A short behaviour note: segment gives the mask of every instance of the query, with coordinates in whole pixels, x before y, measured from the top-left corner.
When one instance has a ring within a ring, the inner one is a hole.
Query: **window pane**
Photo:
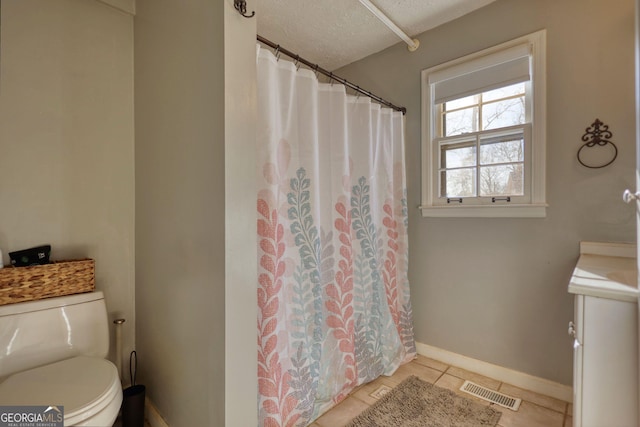
[[[524,171],[523,164],[518,164],[482,167],[480,168],[480,196],[515,196],[524,194]]]
[[[482,119],[483,130],[500,128],[517,125],[525,123],[525,102],[524,97],[520,97],[494,102],[487,104],[483,104],[482,108],[483,121]]]
[[[524,138],[522,134],[516,135],[510,135],[481,140],[480,147],[480,163],[483,165],[501,163],[524,162]]]
[[[457,99],[444,103],[444,111],[449,111],[462,108],[467,107],[478,104],[479,99],[479,95],[473,95],[463,98]]]
[[[444,114],[444,129],[443,136],[449,136],[478,131],[478,107],[472,107]]]
[[[524,95],[525,91],[525,83],[523,82],[512,85],[504,87],[489,91],[483,93],[483,102],[486,102],[505,98],[520,94]]]
[[[476,197],[476,168],[464,168],[466,169],[461,169],[441,171],[440,197]]]
[[[441,162],[440,167],[443,169],[447,169],[464,167],[476,165],[476,147],[475,143],[459,143],[461,144],[441,145]]]

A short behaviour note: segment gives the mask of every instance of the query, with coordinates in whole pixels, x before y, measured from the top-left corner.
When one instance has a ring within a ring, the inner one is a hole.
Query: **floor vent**
[[[479,385],[469,381],[465,381],[460,390],[481,399],[504,407],[514,411],[517,411],[521,403],[521,399],[512,397],[495,391]]]
[[[381,386],[371,393],[368,395],[375,399],[379,399],[385,395],[393,389],[390,386],[382,385]]]

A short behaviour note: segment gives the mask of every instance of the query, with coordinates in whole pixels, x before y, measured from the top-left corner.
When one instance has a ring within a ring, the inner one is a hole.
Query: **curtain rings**
[[[300,67],[299,60],[300,60],[299,55],[296,55],[295,59],[295,63],[294,64],[296,68],[296,71],[299,71]]]
[[[281,48],[279,44],[276,47],[275,52],[275,56],[277,61],[279,61],[280,57],[280,50]]]

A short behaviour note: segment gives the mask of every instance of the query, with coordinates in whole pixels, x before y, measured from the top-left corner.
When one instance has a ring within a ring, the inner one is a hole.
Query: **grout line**
[[[564,413],[545,406],[543,406],[534,402],[529,401],[524,399],[522,399],[523,402],[527,402],[529,404],[534,405],[540,408],[546,409],[547,410],[552,411],[559,414],[565,415]],[[566,413],[566,408],[565,411]]]
[[[368,407],[372,405],[368,403],[363,401],[363,400],[358,397],[354,395],[355,396],[349,396],[361,402],[362,403],[366,404]],[[344,400],[343,401],[344,403]]]
[[[445,374],[445,372],[441,372],[441,373],[437,379],[433,382],[434,386]]]
[[[417,349],[419,354],[456,367],[496,380],[501,380],[520,388],[560,400],[569,403],[572,399],[572,390],[571,386],[561,384],[535,376],[496,365],[476,359],[418,342],[416,342]]]
[[[569,403],[565,402],[565,414],[563,420],[563,427],[567,425],[568,418],[573,415],[571,414],[569,414]]]

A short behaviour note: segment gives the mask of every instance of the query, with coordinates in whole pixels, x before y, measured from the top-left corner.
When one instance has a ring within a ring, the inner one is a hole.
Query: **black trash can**
[[[133,385],[123,390],[122,417],[122,427],[144,427],[144,415],[145,393],[145,385]]]
[[[145,391],[145,385],[136,385],[137,359],[137,353],[133,350],[130,355],[130,373],[132,385],[123,390],[122,415],[122,427],[144,427]]]

